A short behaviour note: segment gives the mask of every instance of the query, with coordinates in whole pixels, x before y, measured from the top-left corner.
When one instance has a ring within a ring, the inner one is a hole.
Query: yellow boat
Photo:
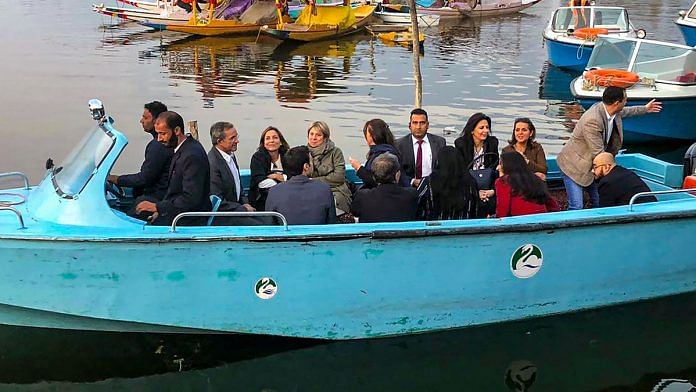
[[[211,2],[208,12],[208,19],[201,20],[196,16],[195,0],[194,0],[193,13],[188,23],[174,26],[167,26],[168,30],[202,36],[235,35],[256,35],[262,27],[268,23],[245,23],[238,20],[230,20],[214,18],[213,15],[214,7]],[[273,19],[270,23],[277,23],[278,19]],[[285,20],[289,21],[289,17]]]
[[[274,28],[265,26],[260,30],[264,33],[283,40],[290,40],[306,42],[335,38],[359,32],[367,25],[376,7],[367,5],[363,5],[354,9],[349,6],[327,6],[323,7],[309,6],[304,8],[294,23],[280,23]]]
[[[380,33],[376,36],[383,41],[390,43],[402,45],[412,45],[413,34],[409,31],[404,32],[392,32]],[[419,33],[419,43],[421,46],[424,42],[426,36],[422,33]]]

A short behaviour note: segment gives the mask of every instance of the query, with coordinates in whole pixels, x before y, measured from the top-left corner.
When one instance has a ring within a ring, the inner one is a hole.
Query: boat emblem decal
[[[278,290],[278,287],[276,283],[272,278],[268,277],[263,277],[256,282],[255,287],[255,292],[258,297],[265,300],[270,299],[275,296]]]
[[[523,279],[529,278],[535,275],[541,268],[543,261],[543,254],[540,248],[533,244],[526,244],[519,247],[513,254],[510,260],[510,267],[514,276]]]

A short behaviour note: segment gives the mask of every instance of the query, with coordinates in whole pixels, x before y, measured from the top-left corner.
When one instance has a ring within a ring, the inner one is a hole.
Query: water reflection
[[[185,337],[174,335],[143,335],[80,333],[4,328],[0,332],[10,344],[0,358],[3,369],[12,369],[0,375],[0,382],[30,384],[46,381],[42,385],[62,389],[78,386],[82,389],[169,390],[228,390],[235,387],[242,390],[307,391],[343,390],[380,391],[388,390],[557,391],[649,391],[664,379],[680,379],[687,383],[696,383],[696,335],[692,333],[696,318],[696,293],[637,304],[569,315],[498,325],[407,337],[330,343],[244,336]],[[40,347],[49,352],[41,357],[26,356]]]

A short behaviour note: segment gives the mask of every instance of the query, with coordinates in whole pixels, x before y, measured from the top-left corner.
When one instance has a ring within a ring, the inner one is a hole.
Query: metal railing
[[[688,189],[679,189],[659,191],[639,192],[632,196],[629,202],[628,207],[629,212],[632,212],[636,200],[643,197],[667,194],[687,193],[691,192],[696,193],[696,189],[692,188]]]
[[[20,225],[20,229],[26,229],[22,215],[18,210],[12,207],[8,206],[0,206],[0,211],[10,211],[14,213],[17,217],[19,221]]]
[[[178,214],[174,219],[171,225],[170,232],[176,232],[177,224],[180,219],[188,217],[258,217],[262,217],[266,216],[271,217],[276,217],[281,221],[285,231],[288,231],[288,224],[286,219],[281,213],[269,211],[255,212],[233,212],[228,211],[224,212],[186,212]]]
[[[7,173],[0,173],[0,178],[19,177],[23,179],[25,188],[27,190],[30,189],[29,184],[29,180],[27,176],[23,173],[19,172],[9,172]]]

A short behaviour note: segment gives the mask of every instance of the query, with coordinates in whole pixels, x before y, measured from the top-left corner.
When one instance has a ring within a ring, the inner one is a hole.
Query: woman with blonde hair
[[[313,168],[309,177],[316,180],[326,183],[330,186],[335,200],[337,209],[336,214],[338,216],[350,211],[352,195],[350,190],[347,186],[345,172],[345,161],[344,156],[340,148],[336,147],[334,142],[330,138],[330,130],[328,125],[322,121],[315,121],[309,127],[307,133],[308,140],[307,144],[312,160]]]

